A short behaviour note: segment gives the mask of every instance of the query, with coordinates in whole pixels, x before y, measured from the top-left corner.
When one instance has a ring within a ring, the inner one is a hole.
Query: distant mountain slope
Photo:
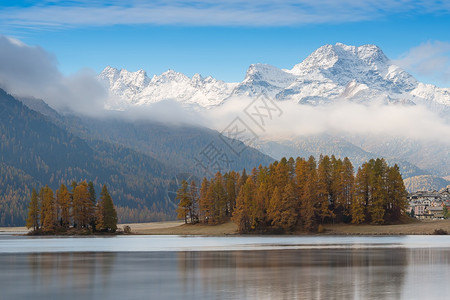
[[[381,156],[409,162],[416,165],[428,173],[441,177],[450,174],[450,148],[447,143],[446,139],[443,135],[441,142],[432,142],[420,141],[404,138],[395,137],[395,138],[375,136],[361,136],[347,137],[345,138],[355,145],[369,152],[376,153]]]
[[[43,185],[39,181],[23,171],[14,167],[8,165],[0,161],[0,226],[10,225],[13,226],[23,226],[27,215],[26,206],[30,199],[30,190],[34,187]]]
[[[258,147],[259,150],[279,160],[282,156],[287,156],[298,157],[296,156],[307,157],[311,156],[319,157],[321,154],[326,155],[334,155],[339,158],[349,157],[354,165],[356,171],[358,166],[371,159],[380,157],[380,155],[368,152],[341,138],[335,137],[326,134],[313,136],[296,138],[291,140],[279,141],[266,141],[261,143]],[[400,168],[403,178],[420,175],[430,174],[407,161],[389,156],[384,156],[390,164],[398,164]]]
[[[163,163],[174,172],[182,173],[186,172],[193,173],[198,176],[210,176],[216,172],[219,167],[229,170],[235,170],[250,169],[260,164],[266,165],[273,162],[273,158],[245,145],[241,141],[232,140],[211,129],[183,124],[177,125],[164,124],[151,121],[126,121],[120,112],[110,112],[109,117],[97,118],[91,118],[77,115],[61,116],[41,100],[33,99],[21,99],[27,106],[49,117],[54,123],[86,141],[90,145],[101,140],[108,143],[121,145],[152,157]],[[211,155],[219,155],[210,162],[210,166],[206,166]],[[214,150],[218,153],[203,153],[209,150]],[[234,153],[235,149],[244,150],[239,153]],[[209,167],[206,171],[204,167]]]
[[[199,176],[210,176],[220,169],[235,170],[250,169],[261,164],[266,165],[273,162],[273,158],[243,144],[239,141],[233,141],[221,135],[216,131],[210,129],[185,125],[175,126],[151,122],[128,122],[117,119],[104,120],[81,118],[80,120],[89,130],[89,135],[114,143],[121,144],[156,158],[179,172],[186,172],[193,173]],[[234,147],[245,150],[237,154],[232,151]]]
[[[412,192],[420,190],[429,190],[427,191],[434,190],[438,191],[441,189],[446,187],[450,185],[450,181],[444,179],[439,177],[428,175],[422,175],[420,176],[416,176],[408,178],[404,180],[405,186],[408,192]]]

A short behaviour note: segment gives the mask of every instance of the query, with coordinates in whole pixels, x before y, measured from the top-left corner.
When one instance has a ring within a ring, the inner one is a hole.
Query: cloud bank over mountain
[[[60,111],[72,111],[78,113],[89,115],[97,114],[101,111],[108,96],[106,88],[96,79],[96,75],[93,71],[86,69],[80,71],[70,76],[65,76],[58,70],[57,59],[52,55],[39,46],[28,46],[17,40],[4,36],[0,36],[0,86],[12,94],[22,97],[31,97],[43,99],[51,106]]]
[[[397,137],[417,140],[438,142],[450,146],[450,142],[446,137],[450,131],[450,124],[436,114],[421,105],[411,105],[393,104],[387,105],[379,103],[364,104],[342,101],[328,105],[314,106],[289,102],[277,102],[276,104],[283,113],[279,116],[273,114],[271,118],[265,117],[265,125],[262,130],[253,120],[258,116],[249,117],[245,112],[246,108],[252,103],[253,99],[239,97],[229,101],[221,107],[212,109],[203,119],[209,118],[209,124],[214,124],[215,129],[222,131],[238,115],[257,135],[263,139],[279,140],[290,139],[296,136],[308,136],[319,135],[324,133],[338,136],[347,135],[365,135],[381,137]],[[268,112],[261,108],[259,112],[267,117]]]

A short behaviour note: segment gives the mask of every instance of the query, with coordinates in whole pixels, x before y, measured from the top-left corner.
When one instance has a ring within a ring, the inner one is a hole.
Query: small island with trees
[[[179,219],[184,219],[185,223],[221,224],[231,220],[237,225],[238,233],[285,233],[300,232],[307,233],[322,232],[325,224],[349,223],[354,224],[399,224],[407,219],[407,194],[398,165],[389,166],[384,159],[372,159],[359,167],[355,177],[353,165],[348,158],[338,159],[333,156],[320,156],[318,163],[312,155],[309,159],[299,158],[284,158],[271,164],[267,167],[259,166],[248,175],[244,169],[242,173],[233,171],[223,174],[218,171],[212,179],[204,178],[199,189],[194,182],[183,181],[177,193],[179,204],[177,210]]]
[[[26,223],[28,229],[33,228],[29,235],[68,235],[91,234],[112,234],[116,233],[117,227],[117,214],[111,197],[105,184],[103,185],[99,200],[97,201],[96,194],[93,183],[84,181],[78,183],[72,182],[70,191],[63,183],[55,194],[52,189],[47,185],[41,188],[39,193],[33,188],[29,205],[28,216]]]

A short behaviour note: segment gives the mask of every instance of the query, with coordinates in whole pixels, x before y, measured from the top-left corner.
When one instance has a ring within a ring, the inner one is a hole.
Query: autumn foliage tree
[[[85,181],[78,183],[74,181],[71,185],[72,190],[71,193],[63,183],[55,194],[48,185],[40,189],[39,195],[33,188],[31,195],[28,214],[27,227],[33,229],[35,233],[60,233],[68,230],[71,226],[78,229],[87,229],[91,231],[96,231],[115,232],[117,229],[117,214],[106,186],[103,186],[100,201],[96,204],[95,191],[93,184]]]
[[[245,170],[240,174],[234,171],[223,174],[218,173],[211,179],[204,178],[201,185],[198,201],[198,206],[194,208],[194,214],[198,215],[200,223],[217,224],[231,220],[237,224],[239,232],[290,232],[295,230],[316,231],[320,224],[335,222],[369,223],[380,224],[395,222],[401,219],[406,209],[406,193],[398,166],[389,167],[383,159],[371,160],[360,167],[355,178],[353,165],[348,158],[338,159],[333,156],[321,156],[318,162],[312,156],[307,159],[301,158],[284,158],[265,167],[254,168],[248,176]],[[179,211],[191,213],[185,203],[180,201]],[[180,187],[180,195],[186,194],[185,187]]]
[[[71,222],[71,214],[72,200],[69,192],[67,188],[64,184],[61,184],[60,189],[56,191],[56,197],[59,215],[59,225],[63,227],[67,228],[70,226]]]
[[[177,215],[179,219],[184,219],[185,224],[187,224],[188,223],[189,213],[191,211],[192,203],[191,197],[190,197],[188,188],[188,184],[186,180],[183,180],[181,184],[181,188],[177,190],[177,194],[175,199],[179,201],[179,204],[177,210],[178,215]]]
[[[384,159],[373,159],[365,163],[358,169],[354,184],[355,188],[353,195],[352,210],[352,222],[357,224],[365,222],[376,224],[381,224],[399,221],[406,210],[407,206],[406,194],[407,194],[399,169],[397,165],[389,167]]]
[[[84,181],[75,187],[73,194],[73,208],[72,208],[75,227],[84,228],[89,228],[90,224],[94,217],[94,207],[95,207],[90,198],[90,195],[86,181]]]

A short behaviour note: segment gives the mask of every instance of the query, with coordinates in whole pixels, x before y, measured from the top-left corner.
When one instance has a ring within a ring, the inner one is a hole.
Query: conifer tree
[[[335,219],[342,221],[343,217],[343,204],[342,206],[343,190],[342,178],[343,168],[343,163],[341,159],[337,159],[333,154],[330,158],[331,166],[331,186],[330,209],[334,214],[333,223]]]
[[[178,189],[177,194],[175,199],[180,201],[179,202],[177,210],[179,220],[180,219],[184,219],[186,225],[188,223],[188,219],[189,215],[192,205],[192,201],[190,195],[189,196],[188,184],[186,180],[182,180],[181,187]]]
[[[342,212],[344,221],[350,220],[351,210],[351,206],[353,193],[354,179],[354,171],[353,166],[348,157],[345,157],[342,163],[341,168],[340,176],[339,180],[340,180],[339,198],[337,201],[338,206],[342,208]]]
[[[72,181],[71,186],[70,184],[71,188],[70,194],[71,196],[73,202],[73,197],[76,186],[77,188],[78,183],[76,181]]]
[[[190,217],[191,219],[191,223],[195,223],[198,222],[198,193],[197,186],[195,180],[192,180],[189,187],[189,196],[191,200],[191,204],[189,210]]]
[[[60,189],[56,191],[56,200],[59,212],[59,216],[60,226],[64,227],[66,228],[70,226],[71,213],[70,210],[72,205],[71,204],[71,199],[70,194],[67,188],[64,184],[61,184]]]
[[[92,213],[93,217],[90,218],[90,225],[94,232],[96,228],[95,214],[96,202],[96,194],[94,185],[92,181],[89,181],[88,186],[89,197],[92,203],[92,209],[93,209]]]
[[[211,209],[211,205],[210,201],[212,201],[213,200],[207,198],[211,195],[208,194],[209,186],[209,182],[206,177],[202,180],[201,189],[200,187],[199,208],[199,221],[202,223],[207,223],[209,215]]]
[[[221,223],[227,220],[227,199],[225,185],[222,174],[219,172],[217,172],[214,179],[214,199],[215,205],[213,206],[214,208],[214,217],[215,223]]]
[[[364,223],[362,222],[366,221],[367,216],[366,209],[367,211],[367,206],[369,202],[369,184],[368,165],[364,163],[358,170],[355,180],[353,198],[351,208],[352,223],[357,224]]]
[[[87,183],[84,181],[75,187],[73,195],[73,215],[74,223],[76,227],[83,228],[87,228],[91,223],[94,219],[95,215],[95,208],[92,201],[91,201]]]
[[[297,223],[298,217],[296,208],[298,204],[298,199],[295,188],[294,184],[290,181],[285,187],[282,194],[283,200],[283,204],[282,211],[283,209],[282,220],[283,218],[282,228],[286,231],[290,231],[294,229]]]
[[[241,174],[239,181],[238,182],[238,190],[242,189],[241,188],[246,182],[248,178],[248,176],[246,172],[246,171],[245,167],[242,172],[242,176]]]
[[[227,217],[231,217],[236,203],[235,203],[237,195],[237,191],[236,172],[232,171],[231,172],[225,175],[224,176],[225,180],[226,196],[226,204],[227,202],[226,209],[226,215]]]
[[[373,160],[373,159],[369,161],[369,189],[370,193],[369,200],[369,207],[368,209],[370,214],[371,222],[375,224],[383,224],[385,219],[385,207],[387,200],[386,188],[387,174],[387,169],[388,167],[384,159],[379,159]]]
[[[282,220],[282,196],[280,191],[278,187],[275,187],[272,195],[270,199],[268,208],[267,213],[268,218],[270,221],[272,226],[279,229],[283,227],[281,226]]]
[[[317,210],[316,206],[317,186],[317,175],[315,158],[311,155],[307,162],[307,177],[306,184],[302,198],[302,211],[303,215],[302,217],[303,225],[306,230],[313,231],[316,229],[317,223],[316,216]]]
[[[28,217],[26,221],[26,226],[29,230],[32,226],[34,231],[35,231],[39,229],[39,220],[40,210],[37,192],[36,191],[34,187],[32,190],[30,205],[29,203]]]
[[[42,229],[42,227],[45,213],[42,208],[43,207],[44,193],[45,192],[44,187],[41,187],[39,191],[38,198],[38,202],[40,206],[40,225]]]
[[[387,196],[386,219],[388,222],[392,222],[399,221],[406,211],[408,205],[407,198],[407,192],[398,166],[396,164],[388,169],[387,180]]]
[[[308,177],[308,165],[305,159],[301,158],[296,159],[295,174],[295,179],[294,184],[295,182],[296,193],[298,198],[297,209],[297,213],[300,218],[303,218],[304,213],[303,210],[303,202],[305,198],[306,188]]]
[[[253,201],[253,196],[255,192],[253,180],[250,176],[245,183],[241,188],[239,192],[238,196],[236,200],[236,208],[233,215],[232,220],[236,223],[238,227],[238,231],[242,233],[249,232],[251,229],[251,225],[252,221],[250,218],[249,207]]]
[[[89,195],[90,199],[94,204],[95,206],[96,202],[96,194],[94,185],[92,181],[89,181],[88,186]]]
[[[251,228],[255,230],[263,230],[267,225],[268,212],[268,208],[270,204],[270,200],[271,196],[269,192],[267,182],[263,182],[255,186],[256,191],[254,197],[253,205],[250,205],[250,212],[252,223]]]
[[[320,218],[322,223],[324,222],[325,218],[333,216],[329,208],[330,203],[334,202],[332,192],[332,168],[330,160],[328,156],[321,156],[320,159],[317,171],[317,186],[315,200],[316,204],[315,205],[317,213]]]
[[[289,181],[290,177],[290,171],[286,158],[282,158],[282,159],[277,165],[275,168],[275,186],[277,186],[282,191]]]
[[[53,192],[50,188],[46,185],[44,189],[43,189],[42,212],[42,227],[43,231],[50,232],[54,231],[56,227],[57,218],[56,209],[56,205]]]
[[[100,201],[97,204],[97,218],[96,228],[101,231],[114,232],[117,230],[117,223],[118,219],[117,217],[117,213],[114,207],[113,201],[107,189],[106,185],[103,185],[100,197]]]

